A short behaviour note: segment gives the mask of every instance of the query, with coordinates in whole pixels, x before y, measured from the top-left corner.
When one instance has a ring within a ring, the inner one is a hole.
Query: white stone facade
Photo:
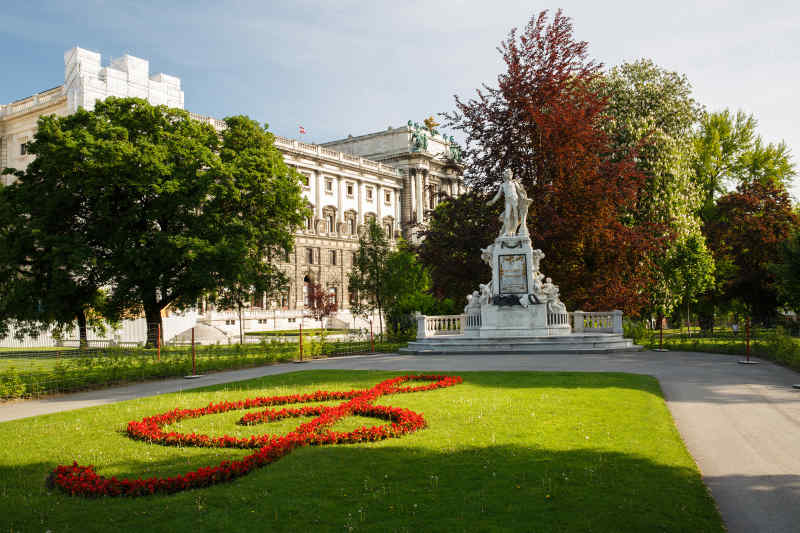
[[[152,104],[184,109],[184,96],[179,78],[161,73],[150,76],[149,71],[149,61],[128,55],[112,60],[110,66],[102,67],[100,54],[76,47],[64,53],[65,73],[64,90],[67,96],[67,113],[74,113],[80,106],[91,111],[94,107],[95,101],[104,99],[110,96],[144,98]]]
[[[425,213],[438,203],[441,194],[458,195],[464,191],[461,165],[451,156],[454,145],[442,135],[430,133],[423,148],[414,146],[414,140],[420,138],[419,128],[410,125],[319,145],[305,143],[276,135],[275,147],[282,152],[286,163],[306,177],[303,192],[313,214],[296,236],[295,250],[281,267],[291,281],[282,296],[269,300],[263,295],[253,295],[244,329],[291,329],[301,320],[309,282],[317,282],[336,295],[340,314],[330,325],[352,326],[354,321],[348,310],[350,303],[347,280],[358,245],[358,234],[369,218],[375,218],[393,243],[402,235],[413,239],[411,228],[424,220]],[[0,107],[0,168],[25,169],[32,157],[25,153],[25,143],[32,140],[39,116],[50,114],[65,116],[80,108],[93,109],[95,101],[111,96],[144,98],[153,104],[184,108],[184,96],[179,78],[163,74],[149,75],[149,61],[127,55],[102,67],[100,54],[76,47],[65,53],[65,81],[64,85]],[[202,308],[206,322],[225,330],[239,331],[238,318],[210,308]],[[191,113],[192,118],[222,129],[224,121]],[[10,184],[14,178],[6,175],[1,183]],[[368,327],[368,323],[355,321],[358,327]]]
[[[96,101],[112,96],[144,98],[152,104],[183,108],[184,96],[179,78],[161,73],[150,76],[148,61],[128,55],[112,61],[109,66],[101,67],[101,54],[76,47],[64,53],[65,73],[65,84],[5,105],[0,105],[0,169],[7,168],[25,169],[31,160],[31,156],[27,154],[25,144],[32,139],[40,116],[54,114],[60,116],[65,116],[75,112],[78,108],[93,109]],[[0,183],[7,186],[15,179],[11,176],[2,176]]]

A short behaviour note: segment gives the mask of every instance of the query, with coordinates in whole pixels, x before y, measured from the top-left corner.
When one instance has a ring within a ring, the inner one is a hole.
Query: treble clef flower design
[[[231,481],[273,462],[303,446],[341,444],[380,440],[397,437],[425,428],[426,422],[422,415],[407,409],[372,404],[376,399],[385,395],[426,391],[453,386],[464,381],[458,376],[432,375],[407,375],[385,380],[367,390],[335,391],[318,391],[307,394],[250,398],[234,402],[222,402],[195,409],[177,409],[128,423],[126,431],[129,438],[159,445],[256,449],[254,453],[239,460],[223,461],[217,466],[204,467],[175,477],[126,479],[108,478],[97,474],[92,465],[82,466],[75,463],[56,467],[48,476],[47,485],[72,495],[89,497],[108,496],[142,496],[154,494],[167,494]],[[185,419],[237,410],[325,401],[345,400],[336,406],[314,406],[295,408],[269,409],[245,414],[238,423],[242,425],[254,425],[286,418],[315,417],[282,436],[264,434],[241,438],[225,435],[218,437],[164,431],[164,427]],[[384,425],[368,427],[364,426],[348,432],[333,431],[330,427],[343,418],[352,415],[376,418],[388,421]],[[429,382],[422,385],[402,385],[408,382]]]

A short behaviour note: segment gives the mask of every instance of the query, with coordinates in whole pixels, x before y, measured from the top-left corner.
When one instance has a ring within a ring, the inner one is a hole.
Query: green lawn
[[[57,464],[93,464],[100,475],[124,477],[171,476],[249,454],[247,450],[166,447],[131,440],[122,432],[128,421],[178,408],[200,407],[208,403],[257,396],[370,387],[398,373],[376,372],[314,371],[288,374],[0,424],[0,506],[4,531],[410,531],[724,531],[718,512],[675,428],[655,378],[629,374],[502,372],[460,373],[465,383],[441,390],[380,397],[376,403],[408,408],[424,414],[429,427],[409,435],[374,443],[301,448],[274,463],[230,483],[164,496],[88,499],[46,490],[44,479]],[[233,424],[244,412],[234,411],[180,422],[175,430],[214,434],[286,433],[300,422],[296,418],[248,428]],[[375,420],[350,418],[336,426],[342,431]]]
[[[4,354],[10,352],[60,352],[73,351],[77,350],[77,347],[68,347],[64,346],[60,347],[50,346],[48,347],[16,347],[12,348],[6,347],[0,347],[0,354]]]
[[[41,355],[53,355],[53,357],[0,357],[0,399],[35,398],[50,394],[108,387],[116,384],[187,375],[192,372],[192,359],[190,346],[163,348],[159,361],[155,349],[137,348],[108,348],[93,350],[86,354],[76,351],[57,357],[50,352]],[[263,365],[299,358],[299,342],[276,342],[271,343],[198,346],[196,350],[196,372],[201,373]],[[369,353],[373,345],[377,352],[390,353],[407,344],[403,342],[336,341],[323,343],[310,337],[304,337],[304,358],[331,357],[356,353]]]

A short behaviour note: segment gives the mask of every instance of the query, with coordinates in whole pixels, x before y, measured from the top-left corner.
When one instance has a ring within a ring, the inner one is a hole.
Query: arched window
[[[384,227],[384,230],[387,238],[392,238],[392,227],[391,223],[386,223]]]
[[[348,219],[349,234],[353,235],[357,234],[356,233],[356,222],[355,217],[352,217]]]
[[[325,218],[326,220],[326,232],[331,233],[335,232],[335,223],[334,214],[332,213],[328,213]]]

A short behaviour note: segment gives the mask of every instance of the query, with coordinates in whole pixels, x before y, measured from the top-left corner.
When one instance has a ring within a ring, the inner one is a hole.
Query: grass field
[[[6,347],[7,348],[0,347],[0,353],[2,354],[18,352],[60,352],[75,351],[79,348],[75,347],[59,347],[50,346],[46,347],[16,347],[12,348]]]
[[[135,348],[100,348],[87,353],[75,351],[57,357],[53,352],[45,352],[25,357],[3,354],[0,358],[0,399],[35,398],[50,394],[106,387],[116,384],[187,375],[193,372],[191,347],[183,346],[162,349],[159,361],[155,349]],[[276,342],[270,343],[199,346],[196,350],[196,372],[202,373],[270,364],[299,358],[299,342]],[[370,352],[373,346],[377,352],[390,353],[405,345],[400,342],[336,341],[323,343],[309,336],[304,338],[304,358],[332,357],[349,354]]]
[[[373,443],[301,448],[270,465],[230,483],[164,496],[88,499],[47,490],[44,478],[57,464],[93,464],[100,475],[124,477],[171,476],[249,454],[246,450],[165,447],[131,440],[123,432],[127,422],[180,407],[199,407],[209,403],[258,396],[370,387],[398,373],[376,372],[315,371],[294,373],[0,424],[0,505],[3,529],[17,531],[406,531],[693,531],[724,531],[717,510],[675,428],[654,378],[628,374],[501,372],[460,373],[465,383],[442,390],[380,397],[375,403],[411,409],[424,414],[429,427],[410,435]],[[235,426],[241,410],[179,422],[174,430],[213,434],[286,433],[300,422],[296,419],[249,427]],[[345,430],[377,421],[353,417],[340,422],[336,429]]]

